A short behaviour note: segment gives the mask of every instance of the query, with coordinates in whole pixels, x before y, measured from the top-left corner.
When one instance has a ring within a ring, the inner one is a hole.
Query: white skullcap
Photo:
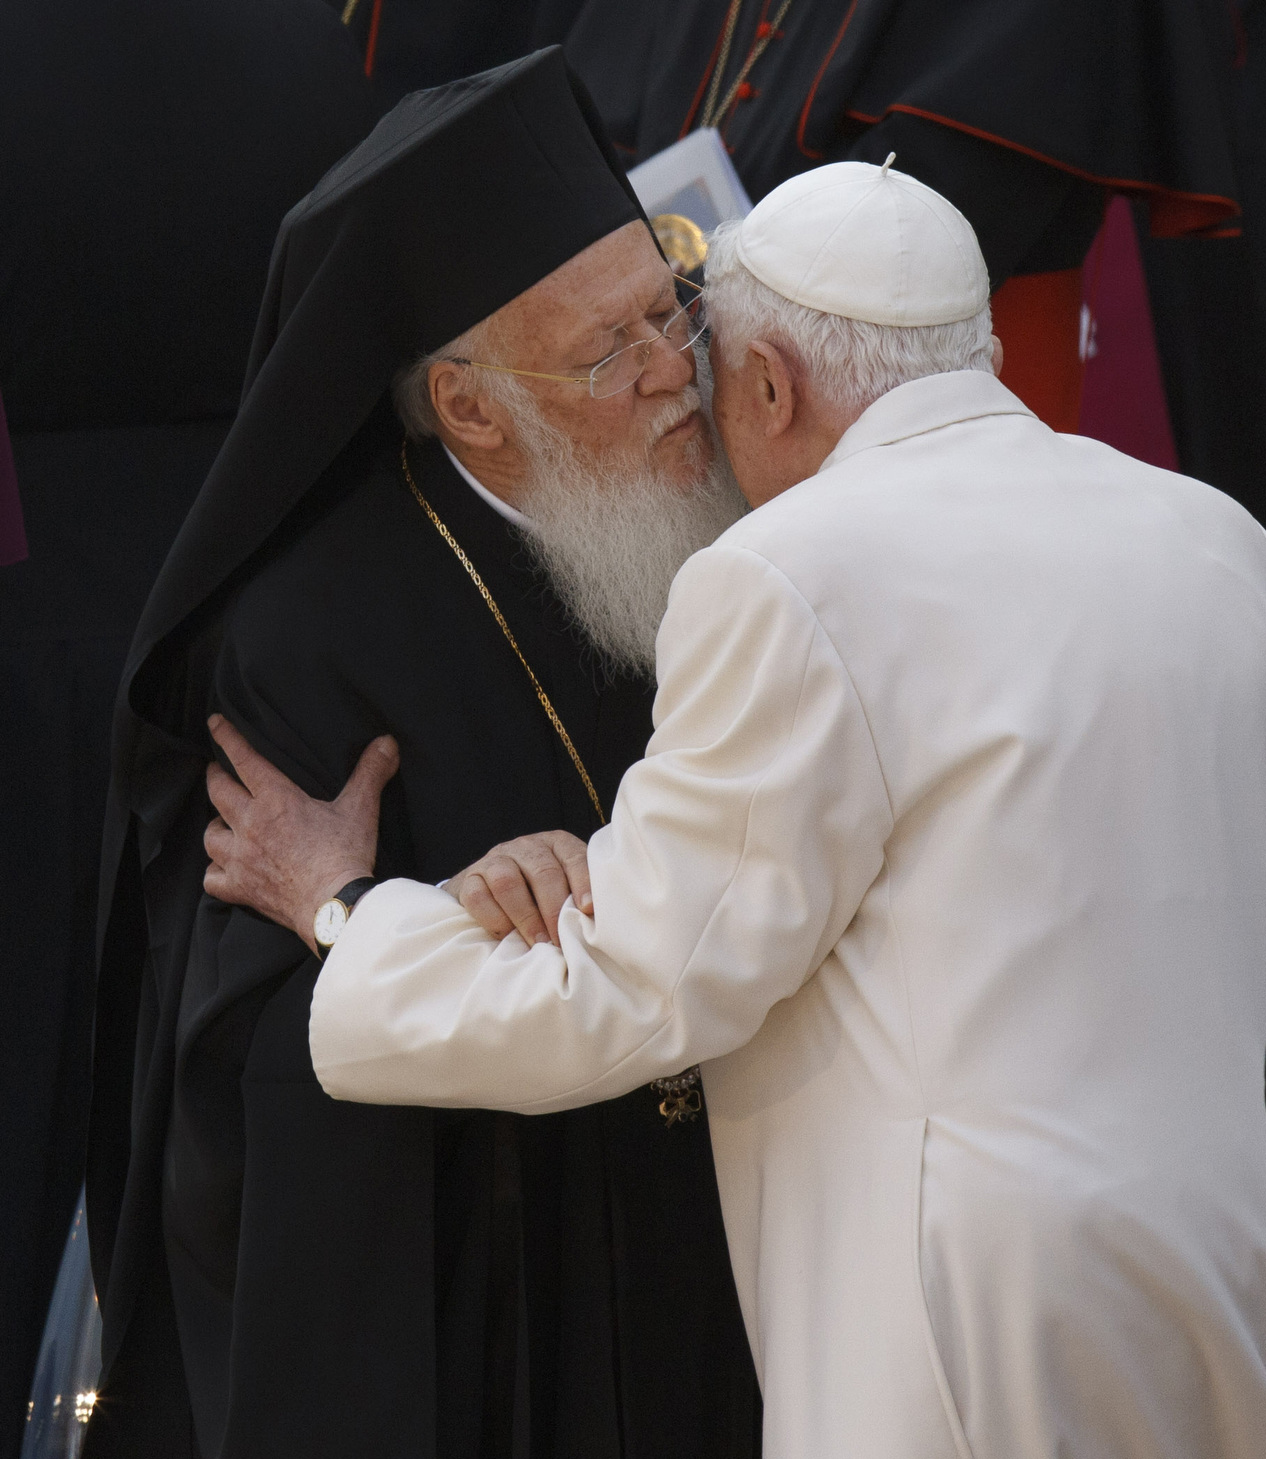
[[[741,223],[736,249],[739,260],[759,280],[784,298],[818,311],[881,325],[914,326],[950,323],[970,318],[984,308],[989,298],[989,277],[974,231],[964,216],[939,194],[908,175],[891,169],[890,160],[883,168],[860,162],[832,163],[794,176],[769,193]]]

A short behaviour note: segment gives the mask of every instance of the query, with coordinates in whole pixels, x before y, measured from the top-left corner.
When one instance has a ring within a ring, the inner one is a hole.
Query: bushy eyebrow
[[[675,301],[676,295],[671,275],[651,302],[637,317],[644,317]],[[602,332],[613,331],[627,326],[632,320],[632,315],[626,312],[622,317],[608,321],[604,320],[597,328]]]
[[[595,324],[582,342],[577,343],[574,352],[577,356],[586,356],[599,353],[605,348],[603,340],[629,325],[633,318],[643,318],[659,309],[669,307],[677,301],[675,289],[671,275],[653,299],[640,313],[635,315],[628,311],[618,317],[608,317]]]

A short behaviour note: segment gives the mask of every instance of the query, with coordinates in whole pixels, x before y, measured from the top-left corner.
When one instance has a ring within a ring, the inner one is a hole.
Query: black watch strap
[[[370,876],[355,879],[347,884],[336,894],[334,899],[342,902],[350,914],[361,897],[378,884],[375,878]]]
[[[360,899],[378,883],[373,876],[356,878],[348,883],[329,900],[343,903],[349,917]],[[323,963],[328,955],[333,945],[318,942],[316,949],[318,959]]]

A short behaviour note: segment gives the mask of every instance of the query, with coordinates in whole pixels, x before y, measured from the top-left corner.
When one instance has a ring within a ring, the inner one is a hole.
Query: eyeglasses
[[[684,278],[674,276],[677,284],[694,291],[695,296],[682,304],[650,338],[636,341],[619,349],[597,363],[583,376],[547,374],[458,358],[454,363],[525,377],[588,385],[591,396],[596,399],[608,398],[632,387],[641,377],[649,362],[652,349],[663,338],[675,352],[685,352],[705,333],[707,327],[703,312],[701,287]]]

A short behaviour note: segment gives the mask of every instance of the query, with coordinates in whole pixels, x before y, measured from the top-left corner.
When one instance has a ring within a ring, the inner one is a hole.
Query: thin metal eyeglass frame
[[[578,376],[551,374],[495,365],[457,357],[452,363],[530,378],[543,379],[588,386],[591,398],[606,399],[633,387],[641,377],[649,363],[650,350],[661,339],[669,343],[668,331],[675,321],[688,313],[690,308],[702,301],[703,287],[681,276],[673,275],[675,281],[697,291],[700,298],[682,306],[671,315],[663,328],[651,339],[633,341],[595,364],[586,376]],[[595,389],[595,377],[599,371],[626,352],[641,348],[644,352],[642,366],[630,381],[606,395],[598,396]],[[707,332],[707,323],[703,320],[695,332],[680,346],[673,347],[679,354],[689,348]]]

